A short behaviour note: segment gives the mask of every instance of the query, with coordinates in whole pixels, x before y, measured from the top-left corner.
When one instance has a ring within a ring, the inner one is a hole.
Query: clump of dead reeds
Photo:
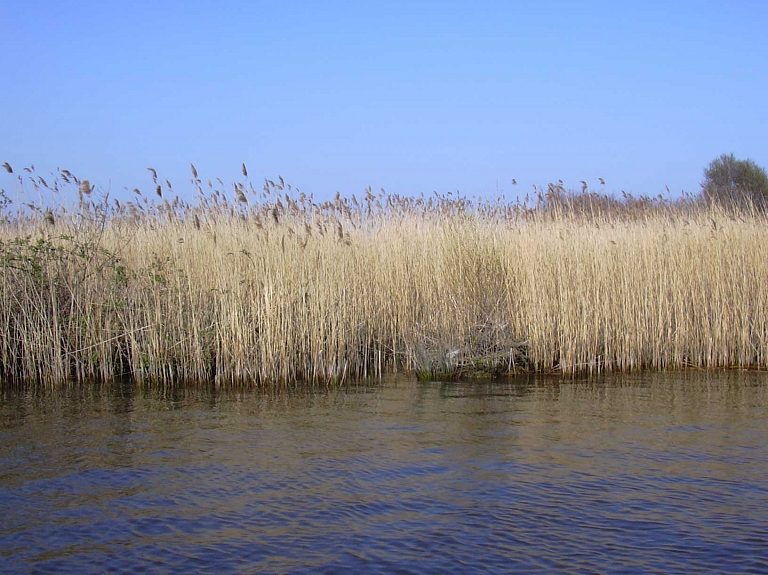
[[[16,206],[4,191],[0,197],[0,371],[3,377],[55,382],[132,376],[139,381],[215,381],[222,384],[251,383],[326,382],[403,370],[425,376],[517,373],[523,371],[575,373],[674,368],[768,368],[768,257],[761,248],[768,238],[763,214],[709,207],[695,199],[613,198],[591,192],[570,193],[559,184],[537,191],[527,201],[481,200],[452,195],[404,197],[368,188],[362,195],[319,202],[279,178],[255,187],[243,165],[243,183],[204,182],[192,165],[195,202],[183,201],[150,167],[155,200],[134,189],[134,200],[122,203],[108,200],[89,182],[60,169],[50,185],[31,168],[16,176],[17,191],[49,200]],[[56,198],[69,186],[80,202],[68,209]]]

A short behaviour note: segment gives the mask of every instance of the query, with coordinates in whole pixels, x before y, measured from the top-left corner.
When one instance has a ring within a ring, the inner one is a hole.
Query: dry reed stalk
[[[0,228],[2,258],[0,293],[0,368],[5,376],[47,381],[107,379],[128,373],[140,381],[216,380],[217,384],[319,382],[378,376],[394,370],[422,373],[513,373],[522,370],[569,374],[673,368],[768,368],[768,256],[761,248],[768,239],[764,218],[759,213],[735,214],[699,205],[635,202],[630,210],[600,195],[567,196],[556,184],[547,203],[537,206],[478,203],[459,197],[410,198],[367,192],[361,201],[340,198],[318,205],[308,195],[284,196],[287,185],[281,177],[279,185],[267,180],[265,196],[256,203],[243,202],[244,187],[236,186],[233,205],[219,189],[193,207],[181,201],[138,204],[99,219],[95,202],[81,204],[80,212],[37,211]]]

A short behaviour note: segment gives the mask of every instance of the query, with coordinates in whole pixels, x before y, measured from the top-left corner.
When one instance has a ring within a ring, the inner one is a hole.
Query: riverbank
[[[1,228],[0,367],[3,377],[55,382],[132,376],[138,381],[214,380],[222,384],[317,383],[403,371],[424,375],[535,372],[576,373],[693,368],[768,368],[768,228],[762,215],[730,212],[691,201],[612,200],[595,194],[569,194],[553,186],[532,205],[468,200],[451,196],[413,199],[373,192],[319,204],[281,181],[256,190],[248,181],[235,185],[229,195],[196,179],[199,200],[193,204],[137,195],[135,201],[123,205],[98,198],[90,186],[67,173],[63,176],[80,189],[80,203],[75,211],[40,207],[21,214],[6,212]]]

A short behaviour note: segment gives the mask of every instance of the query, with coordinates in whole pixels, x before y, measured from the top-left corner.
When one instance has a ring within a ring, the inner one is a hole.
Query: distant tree
[[[704,171],[704,179],[702,183],[702,192],[707,202],[735,208],[747,208],[754,207],[762,211],[768,209],[768,174],[766,170],[751,160],[739,160],[732,154],[724,154],[712,161]]]

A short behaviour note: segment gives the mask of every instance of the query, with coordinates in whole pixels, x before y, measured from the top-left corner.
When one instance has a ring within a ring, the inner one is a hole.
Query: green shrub
[[[712,161],[704,171],[704,179],[702,183],[702,193],[709,204],[718,204],[726,207],[744,209],[755,208],[764,212],[768,206],[768,176],[766,170],[751,160],[739,160],[732,154],[724,154]]]

